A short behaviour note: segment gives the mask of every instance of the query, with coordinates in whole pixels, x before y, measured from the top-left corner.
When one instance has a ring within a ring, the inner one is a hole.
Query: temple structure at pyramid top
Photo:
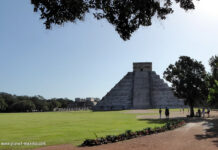
[[[161,79],[159,75],[157,75],[155,71],[152,71],[152,62],[141,62],[139,63],[133,63],[133,72],[128,72],[97,104],[92,110],[113,110],[136,109],[141,109],[162,108],[166,107],[171,108],[184,108],[184,101],[176,97],[170,87],[165,83],[163,79]]]
[[[143,62],[139,63],[133,63],[133,72],[137,72],[148,71],[152,71],[152,63],[150,62]]]

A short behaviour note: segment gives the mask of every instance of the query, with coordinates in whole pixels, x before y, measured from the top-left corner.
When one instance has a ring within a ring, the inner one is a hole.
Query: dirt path
[[[110,144],[92,147],[81,147],[81,148],[70,145],[71,144],[65,145],[51,146],[35,149],[38,150],[134,150],[189,150],[214,150],[218,149],[218,134],[217,136],[218,130],[218,118],[212,118],[214,119],[196,120],[192,120],[184,126],[180,128],[162,133],[146,136],[133,139],[121,142]]]

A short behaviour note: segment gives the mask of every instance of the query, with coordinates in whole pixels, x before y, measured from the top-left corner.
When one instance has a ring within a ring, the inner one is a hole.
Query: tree
[[[66,98],[58,98],[55,100],[61,103],[61,106],[59,107],[63,108],[67,108],[74,103],[73,102],[73,101]]]
[[[211,107],[218,107],[218,56],[214,55],[216,56],[212,56],[209,61],[209,64],[211,68],[211,73],[209,77],[209,86],[210,90],[209,91],[208,102]]]
[[[196,104],[203,103],[207,98],[208,90],[207,85],[205,80],[206,80],[207,75],[205,69],[205,68],[202,63],[187,56],[181,56],[177,62],[173,65],[171,63],[164,73],[164,78],[168,81],[172,83],[172,87],[175,94],[177,97],[185,99],[185,104],[189,105],[191,110],[190,112],[190,116],[193,117],[194,115],[194,107]]]
[[[67,22],[75,22],[78,20],[84,20],[84,16],[88,13],[92,12],[95,18],[99,20],[100,19],[105,19],[114,26],[116,30],[119,34],[123,40],[129,39],[132,33],[137,30],[141,26],[150,26],[152,23],[151,19],[155,16],[161,19],[166,19],[166,15],[173,13],[172,4],[174,2],[179,3],[181,8],[187,10],[194,9],[195,7],[193,2],[194,0],[149,0],[31,0],[31,2],[34,6],[34,12],[40,11],[41,15],[41,19],[45,19],[45,23],[46,29],[50,29],[52,24],[62,25]]]
[[[0,112],[4,112],[7,108],[8,106],[5,101],[1,96],[0,99]]]
[[[31,112],[36,109],[35,105],[32,101],[28,100],[23,100],[21,101],[20,101],[16,103],[15,102],[12,106],[13,109],[12,110],[16,112]]]
[[[212,88],[210,88],[209,92],[208,101],[209,105],[213,107],[214,108],[218,108],[218,81],[216,80],[215,79],[215,83]]]
[[[0,97],[2,97],[4,99],[8,106],[9,106],[18,101],[16,96],[6,93],[2,92],[0,93]]]
[[[61,107],[61,103],[59,102],[55,99],[50,99],[52,100],[48,100],[48,106],[50,111],[53,111],[55,107],[56,108],[60,108]]]
[[[211,66],[212,78],[213,76],[214,80],[218,80],[218,56],[214,55],[216,56],[212,56],[209,61],[209,65]]]
[[[32,99],[33,103],[35,104],[37,112],[38,111],[44,111],[42,112],[47,111],[49,110],[47,101],[46,100]]]

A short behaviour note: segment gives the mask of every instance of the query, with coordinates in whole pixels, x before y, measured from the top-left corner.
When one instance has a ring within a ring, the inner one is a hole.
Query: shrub
[[[97,138],[96,140],[90,139],[85,140],[82,144],[81,146],[92,146],[104,144],[117,142],[120,141],[126,140],[137,137],[142,136],[150,135],[151,134],[163,132],[168,130],[172,130],[173,129],[181,126],[185,124],[185,121],[183,120],[174,120],[170,122],[165,123],[167,124],[166,125],[160,128],[161,127],[157,127],[153,129],[149,128],[145,128],[145,129],[134,132],[133,132],[130,130],[126,130],[126,132],[122,134],[116,135],[118,136],[108,135],[104,138]]]

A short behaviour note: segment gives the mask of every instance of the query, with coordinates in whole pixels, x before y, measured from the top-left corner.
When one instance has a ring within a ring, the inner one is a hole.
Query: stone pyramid
[[[136,109],[141,109],[162,108],[166,107],[171,108],[184,108],[184,101],[174,96],[173,92],[169,86],[165,83],[163,79],[161,79],[159,75],[157,75],[155,71],[152,71],[152,63],[148,62],[143,63],[133,63],[133,72],[128,72],[97,104],[93,109],[98,111],[105,110],[113,110]]]

